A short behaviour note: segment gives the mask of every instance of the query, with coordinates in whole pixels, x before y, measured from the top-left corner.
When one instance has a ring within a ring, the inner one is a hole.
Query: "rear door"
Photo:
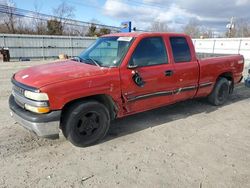
[[[160,37],[148,37],[140,40],[128,61],[129,69],[127,66],[122,68],[120,73],[121,79],[122,94],[125,101],[125,107],[128,114],[136,112],[143,111],[167,104],[173,102],[173,92],[175,84],[174,67],[169,61],[169,57],[166,48],[166,43],[164,38]]]
[[[198,62],[194,53],[193,45],[191,40],[186,40],[188,39],[183,36],[170,36],[170,38],[169,39],[172,51],[172,60],[174,67],[176,79],[176,88],[177,88],[175,92],[174,99],[176,101],[187,100],[185,99],[193,98],[195,95],[198,87],[199,75],[199,66]]]

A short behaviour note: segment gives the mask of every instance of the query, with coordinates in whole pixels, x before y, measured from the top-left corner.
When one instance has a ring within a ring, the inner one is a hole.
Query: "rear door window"
[[[191,60],[191,52],[189,46],[185,37],[171,37],[170,40],[171,45],[175,62],[176,63],[190,62]]]

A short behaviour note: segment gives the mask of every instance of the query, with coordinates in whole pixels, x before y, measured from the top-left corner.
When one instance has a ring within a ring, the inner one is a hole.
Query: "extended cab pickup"
[[[111,120],[189,99],[207,97],[209,102],[214,105],[221,105],[225,103],[229,95],[233,91],[234,85],[241,81],[244,62],[243,56],[235,55],[198,59],[190,37],[184,34],[168,33],[117,33],[103,36],[77,57],[64,61],[41,65],[22,70],[13,75],[12,81],[13,85],[12,94],[9,99],[11,114],[18,122],[26,128],[33,131],[39,136],[47,137],[59,135],[59,129],[61,129],[65,137],[77,146],[89,146],[101,140],[107,133]]]

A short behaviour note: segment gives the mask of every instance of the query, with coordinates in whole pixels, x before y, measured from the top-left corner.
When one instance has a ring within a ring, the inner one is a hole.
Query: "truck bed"
[[[234,56],[238,54],[223,54],[207,53],[196,53],[196,55],[199,60],[209,59],[213,58],[212,59],[215,57],[221,57],[230,56]],[[246,61],[245,59],[244,66],[243,75],[245,79],[247,78],[248,74],[248,69],[250,69],[250,61]]]
[[[210,58],[217,57],[232,56],[237,55],[235,54],[223,54],[209,53],[196,53],[197,58],[200,59]]]

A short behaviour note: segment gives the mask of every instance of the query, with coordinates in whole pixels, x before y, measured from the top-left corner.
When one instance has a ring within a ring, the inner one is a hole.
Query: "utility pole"
[[[226,25],[226,28],[228,28],[228,37],[231,38],[232,36],[232,32],[235,27],[235,21],[234,23],[235,17],[232,17],[229,24]]]

